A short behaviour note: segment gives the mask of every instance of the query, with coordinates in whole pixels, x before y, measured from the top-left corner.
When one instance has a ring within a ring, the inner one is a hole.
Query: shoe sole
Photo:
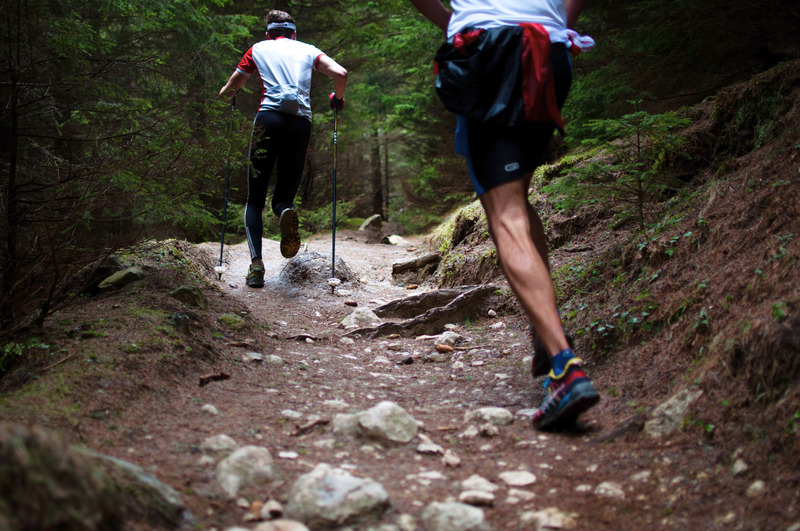
[[[550,430],[572,426],[580,415],[598,403],[601,398],[590,382],[584,382],[576,385],[574,389],[566,396],[562,400],[562,405],[550,415],[542,419],[542,420],[536,428],[540,430]]]
[[[297,213],[294,209],[287,209],[281,214],[280,221],[281,238],[280,249],[282,256],[286,258],[293,258],[297,253],[301,243],[299,233],[299,225]]]

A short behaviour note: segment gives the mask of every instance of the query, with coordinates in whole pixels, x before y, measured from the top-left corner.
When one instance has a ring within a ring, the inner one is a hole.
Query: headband
[[[296,32],[296,26],[294,23],[286,21],[288,22],[275,22],[269,23],[267,27],[267,31],[275,29],[290,29]]]

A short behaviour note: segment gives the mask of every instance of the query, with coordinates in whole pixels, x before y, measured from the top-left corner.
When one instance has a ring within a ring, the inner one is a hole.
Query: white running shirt
[[[313,45],[287,38],[279,38],[274,40],[265,40],[257,43],[248,50],[237,67],[237,71],[248,77],[257,71],[262,80],[263,92],[260,111],[273,110],[298,115],[311,121],[310,92],[312,72],[317,66],[319,59],[324,53]]]
[[[551,43],[570,43],[566,31],[566,0],[450,0],[453,11],[448,28],[448,40],[462,29],[470,26],[484,29],[524,23],[539,23],[549,32]]]

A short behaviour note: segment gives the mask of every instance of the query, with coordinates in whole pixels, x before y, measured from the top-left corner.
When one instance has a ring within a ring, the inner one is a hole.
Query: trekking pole
[[[335,277],[335,244],[336,222],[336,173],[337,151],[338,121],[338,110],[334,110],[334,123],[333,146],[333,195],[332,218],[332,268],[331,277],[327,282],[331,286],[332,294],[335,292],[335,288],[341,281]]]
[[[225,181],[224,200],[221,243],[220,251],[219,264],[214,269],[218,276],[218,280],[221,280],[222,275],[226,269],[223,265],[223,259],[224,243],[228,198],[229,185],[230,167],[230,150],[226,162],[226,172]],[[231,105],[231,114],[234,115],[235,111],[235,100],[236,94],[233,95]]]

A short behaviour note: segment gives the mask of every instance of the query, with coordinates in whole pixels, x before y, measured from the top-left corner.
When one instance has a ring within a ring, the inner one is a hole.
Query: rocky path
[[[678,435],[664,440],[640,434],[645,417],[603,389],[603,371],[594,374],[605,400],[571,433],[538,433],[530,427],[529,416],[544,394],[529,376],[527,326],[518,315],[494,312],[491,299],[474,318],[448,324],[443,335],[362,337],[340,323],[356,309],[372,308],[426,289],[411,290],[391,284],[391,266],[421,252],[417,241],[401,246],[369,245],[343,235],[336,252],[354,280],[343,283],[336,294],[323,282],[329,277],[330,238],[312,239],[292,262],[305,262],[305,272],[287,272],[287,261],[279,257],[276,242],[266,242],[267,285],[261,290],[247,289],[243,280],[249,261],[245,245],[228,248],[229,268],[220,282],[228,295],[241,299],[248,320],[261,326],[255,337],[245,337],[226,355],[244,360],[228,380],[210,383],[170,407],[181,412],[182,424],[174,429],[175,448],[199,448],[200,454],[175,451],[180,465],[172,483],[181,481],[192,491],[188,508],[206,524],[221,528],[276,529],[330,528],[399,530],[534,529],[640,529],[651,526],[689,528],[726,526],[736,521],[736,506],[709,497],[710,490],[719,493],[733,473],[721,467],[712,450]],[[273,519],[281,515],[295,522],[279,524]]]

